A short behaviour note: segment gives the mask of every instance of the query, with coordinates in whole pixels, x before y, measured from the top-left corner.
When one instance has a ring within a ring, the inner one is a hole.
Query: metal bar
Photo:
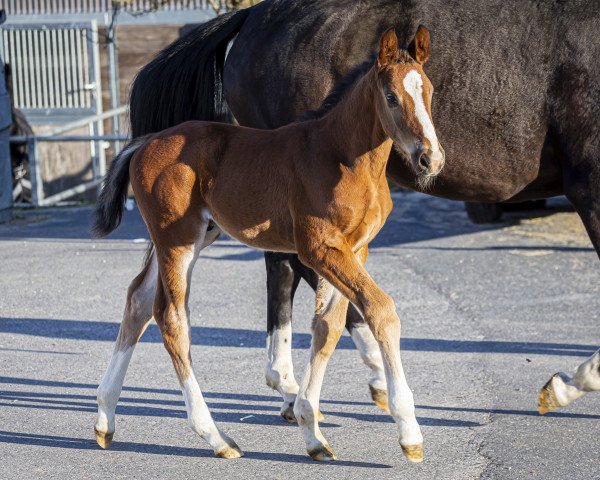
[[[99,116],[102,112],[102,99],[101,80],[100,63],[99,46],[97,22],[93,19],[90,26],[91,48],[91,52],[93,80],[95,87],[94,101],[96,112]],[[94,146],[95,154],[92,158],[96,157],[96,167],[95,178],[105,175],[106,169],[106,163],[105,152],[102,144],[98,141]],[[103,121],[99,120],[93,124],[93,129],[92,133],[95,135],[103,135],[104,131]]]
[[[33,106],[36,104],[35,97],[35,74],[33,45],[32,36],[33,38],[33,33],[31,29],[26,30],[26,45],[24,45],[24,51],[26,48],[28,59],[28,70],[27,74],[25,78],[28,84],[27,87],[27,92],[29,96],[30,100],[29,106]],[[25,38],[23,38],[23,39],[25,43]]]
[[[85,90],[85,83],[83,79],[83,71],[84,67],[82,45],[83,30],[79,29],[75,37],[76,41],[76,57],[79,61],[77,67],[77,78],[78,100],[78,105],[82,106],[86,105]]]
[[[37,29],[33,31],[33,52],[35,63],[35,70],[36,104],[45,107],[46,97],[43,92],[43,88],[46,83],[41,81],[42,70],[41,63],[41,55],[39,39],[41,31]]]
[[[52,49],[52,41],[51,34],[49,29],[45,29],[44,34],[45,42],[44,55],[46,59],[47,68],[48,86],[48,106],[51,108],[55,106],[55,98],[54,75],[54,66],[55,60]]]
[[[40,29],[38,33],[40,46],[37,53],[40,61],[41,79],[42,85],[41,83],[42,106],[45,108],[49,108],[51,104],[49,99],[50,97],[49,93],[48,70],[48,66],[46,36],[46,29]]]
[[[11,56],[13,63],[13,78],[18,79],[24,77],[24,73],[21,69],[23,64],[18,60],[22,58],[21,45],[19,31],[12,30],[13,36],[11,43],[15,47],[13,51],[11,47]],[[15,92],[17,95],[17,106],[20,107],[26,106],[25,101],[24,92],[21,84],[18,80],[14,82]]]
[[[30,172],[32,203],[35,206],[40,206],[44,198],[43,189],[43,183],[40,165],[38,164],[39,158],[37,148],[37,142],[35,137],[31,137],[27,139],[28,147],[28,157]]]
[[[55,129],[45,132],[45,135],[57,135],[76,128],[85,126],[92,122],[101,121],[110,117],[122,114],[127,112],[129,107],[127,106],[121,106],[121,107],[98,114],[90,116],[71,122],[70,122]]]
[[[57,30],[52,28],[51,33],[52,56],[53,58],[53,72],[54,84],[55,100],[54,107],[63,107],[62,100],[60,92],[62,92],[61,77],[59,70],[60,61],[58,51]]]
[[[110,95],[111,109],[116,109],[120,106],[118,63],[118,53],[116,47],[116,25],[113,24],[111,30],[107,30],[108,38],[107,48],[108,58],[108,71]],[[112,116],[112,134],[118,134],[120,130],[120,120],[119,115]],[[120,150],[121,146],[119,142],[115,142],[115,147],[116,151]],[[106,19],[108,24],[109,17],[108,13]]]
[[[127,141],[129,137],[122,134],[107,134],[105,135],[76,135],[56,136],[38,135],[30,136],[22,135],[9,137],[9,141],[12,143],[18,143],[27,142],[33,140],[37,142],[67,142],[90,141],[98,142],[103,141],[111,141],[115,142],[120,141]]]
[[[83,183],[71,188],[66,190],[50,196],[46,198],[41,202],[40,206],[48,206],[55,203],[59,202],[63,200],[85,192],[91,189],[96,187],[102,183],[103,178],[98,178],[87,182]]]

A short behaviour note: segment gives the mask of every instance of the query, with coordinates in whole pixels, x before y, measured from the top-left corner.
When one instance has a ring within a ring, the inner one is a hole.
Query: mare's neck
[[[376,104],[379,95],[377,83],[377,75],[375,69],[370,69],[364,76],[360,78],[348,93],[322,120],[323,128],[336,152],[336,156],[350,166],[358,166],[367,162],[373,168],[377,169],[386,163],[392,146],[392,142],[385,132],[377,112]]]

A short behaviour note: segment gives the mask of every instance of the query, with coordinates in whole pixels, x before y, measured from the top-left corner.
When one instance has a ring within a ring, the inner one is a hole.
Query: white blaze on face
[[[403,83],[405,90],[412,99],[415,106],[415,115],[421,125],[424,136],[429,141],[433,153],[432,160],[437,160],[441,153],[439,148],[439,144],[434,127],[426,109],[423,97],[423,80],[420,74],[415,70],[411,70],[404,78]]]

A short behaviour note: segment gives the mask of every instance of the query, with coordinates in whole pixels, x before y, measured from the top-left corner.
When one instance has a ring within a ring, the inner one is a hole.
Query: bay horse
[[[429,31],[420,26],[408,50],[401,50],[393,28],[381,36],[377,59],[335,105],[325,105],[317,117],[272,130],[259,130],[213,122],[190,121],[163,131],[134,139],[112,163],[97,206],[93,232],[104,237],[119,224],[129,179],[154,247],[141,273],[134,279],[129,288],[124,316],[110,364],[98,389],[98,416],[95,428],[97,442],[103,447],[110,445],[115,427],[115,408],[132,351],[152,315],[160,327],[165,347],[171,356],[183,392],[190,426],[212,446],[216,456],[230,458],[242,455],[238,446],[215,426],[193,372],[190,353],[189,296],[192,269],[200,251],[216,239],[211,223],[246,245],[266,250],[296,253],[301,261],[320,276],[312,328],[313,337],[308,367],[293,408],[303,433],[309,455],[316,460],[331,460],[336,457],[318,427],[319,398],[326,365],[342,333],[349,300],[360,310],[382,352],[389,396],[389,409],[399,428],[399,442],[406,457],[413,462],[423,461],[422,435],[414,413],[413,396],[405,378],[400,357],[400,322],[393,300],[373,280],[364,268],[368,245],[382,227],[392,207],[385,169],[392,146],[422,175],[430,177],[441,171],[445,157],[437,138],[431,116],[432,86],[422,68],[429,56]]]
[[[131,123],[133,137],[155,132],[189,119],[229,121],[233,115],[241,125],[272,129],[295,120],[304,110],[317,108],[333,84],[338,84],[340,94],[360,72],[352,68],[368,58],[385,28],[393,24],[404,45],[417,23],[426,23],[435,32],[438,48],[428,72],[436,91],[436,124],[450,160],[434,184],[423,185],[414,169],[393,150],[387,166],[387,175],[403,186],[445,198],[473,202],[515,202],[565,194],[574,205],[597,252],[600,256],[600,61],[600,44],[597,40],[600,10],[598,1],[466,0],[450,5],[443,0],[277,0],[265,0],[254,7],[213,19],[169,46],[139,72],[131,90]],[[298,389],[291,358],[292,301],[299,282],[303,278],[316,290],[318,277],[293,254],[266,252],[268,302],[267,323],[268,336],[267,383],[280,392],[284,400],[281,413],[286,420],[294,421],[292,406]],[[568,403],[587,391],[600,390],[600,351],[579,367],[577,375],[556,374],[540,393],[540,414]],[[374,377],[368,382],[374,402],[386,410],[387,399],[381,355],[373,336],[356,310],[350,304],[346,326]]]

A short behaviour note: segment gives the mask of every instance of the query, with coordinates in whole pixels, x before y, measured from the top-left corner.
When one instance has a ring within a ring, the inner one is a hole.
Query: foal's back
[[[282,251],[295,251],[289,199],[294,190],[308,179],[309,174],[302,160],[312,154],[308,135],[310,122],[294,124],[274,130],[260,130],[212,122],[190,121],[153,135],[132,159],[130,169],[131,182],[136,198],[150,209],[162,212],[154,228],[163,230],[166,226],[172,227],[184,217],[196,217],[200,221],[210,216],[221,228],[239,241],[258,248]]]

